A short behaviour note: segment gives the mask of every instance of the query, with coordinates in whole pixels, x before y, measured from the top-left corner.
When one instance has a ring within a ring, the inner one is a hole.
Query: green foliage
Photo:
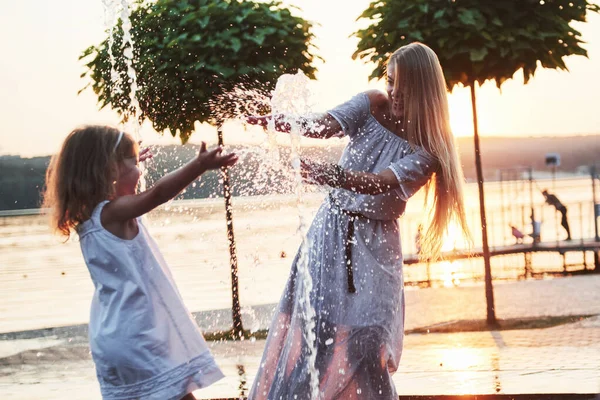
[[[173,136],[178,135],[185,144],[194,130],[195,121],[217,124],[216,116],[211,114],[209,100],[241,83],[257,82],[272,88],[278,76],[284,73],[295,73],[299,69],[314,80],[313,53],[311,23],[293,15],[277,1],[256,3],[244,0],[158,0],[154,2],[140,1],[131,16],[133,26],[131,32],[134,42],[134,61],[139,89],[137,93],[142,113],[140,119],[149,119],[157,131],[169,130]],[[88,47],[81,56],[87,68],[82,77],[88,77],[102,107],[109,105],[126,119],[130,108],[129,85],[117,88],[111,77],[107,38],[100,45]],[[117,56],[116,70],[122,80],[127,81],[126,67],[122,54],[122,31],[120,22],[114,34],[113,54]]]
[[[0,210],[25,209],[40,207],[42,201],[40,196],[43,190],[45,183],[45,173],[50,161],[50,157],[22,158],[18,156],[0,156]]]
[[[524,159],[537,171],[548,171],[543,155],[550,152],[561,151],[561,171],[577,173],[581,166],[592,165],[597,162],[600,151],[600,135],[553,138],[535,137],[512,138],[508,140],[503,137],[482,137],[481,146],[486,155],[483,166],[486,179],[493,180],[498,178],[497,170],[521,165]],[[51,157],[22,158],[17,156],[0,156],[0,210],[38,208],[41,203],[40,193],[44,187],[44,176]],[[257,171],[269,168],[259,150],[248,146],[231,146],[231,151],[245,155],[231,171],[232,195],[237,196],[271,195],[278,194],[292,194],[294,189],[293,180],[279,169],[259,174],[269,178],[260,184],[256,183]],[[153,146],[154,157],[147,165],[147,182],[150,186],[164,175],[165,171],[173,171],[197,154],[198,146],[188,144],[184,146]],[[196,186],[190,186],[177,198],[194,199],[223,196],[220,171],[211,171],[204,174]],[[325,162],[336,162],[340,157],[345,145],[341,144],[328,147],[303,147],[301,156]],[[467,145],[472,139],[468,137],[458,137],[457,142],[467,181],[475,181],[476,175],[473,150]],[[289,149],[282,149],[280,154],[282,161],[289,157]]]
[[[587,11],[598,12],[600,7],[585,0],[377,0],[370,4],[360,17],[371,21],[370,26],[354,33],[360,40],[354,56],[376,63],[376,67],[370,78],[378,78],[383,75],[386,60],[397,48],[415,41],[420,41],[428,45],[438,54],[450,90],[459,83],[469,87],[475,81],[481,84],[487,80],[495,80],[498,87],[522,68],[525,84],[534,73],[538,65],[548,68],[567,69],[563,59],[567,55],[587,55],[586,50],[581,47],[580,33],[569,24],[574,21],[585,21]]]

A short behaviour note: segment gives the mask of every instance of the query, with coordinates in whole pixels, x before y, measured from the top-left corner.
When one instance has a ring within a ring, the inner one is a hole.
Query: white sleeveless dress
[[[316,312],[316,369],[319,375],[319,391],[321,400],[374,399],[398,399],[391,375],[398,367],[402,351],[405,312],[401,247],[397,220],[403,213],[408,199],[429,180],[438,167],[438,160],[421,148],[411,148],[408,142],[384,128],[370,113],[370,103],[367,94],[362,93],[329,112],[340,124],[349,141],[339,163],[345,169],[376,173],[391,168],[400,183],[400,188],[381,195],[364,195],[341,189],[333,190],[318,211],[305,239],[308,244],[308,268],[313,284],[309,300]],[[248,400],[310,399],[310,383],[307,341],[303,335],[305,316],[300,299],[304,283],[298,273],[299,254],[293,262],[291,273],[270,328],[263,357]]]
[[[89,328],[90,346],[103,399],[112,400],[138,399],[151,400],[178,400],[194,390],[208,386],[224,376],[216,364],[196,323],[184,304],[169,269],[156,244],[147,231],[140,218],[138,218],[139,233],[133,240],[125,240],[117,237],[102,227],[99,217],[106,201],[97,206],[91,218],[80,225],[78,231],[82,253],[95,287],[95,292],[92,301]]]

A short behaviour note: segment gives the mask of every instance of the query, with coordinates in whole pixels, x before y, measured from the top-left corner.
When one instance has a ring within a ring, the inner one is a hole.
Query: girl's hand
[[[153,155],[150,148],[148,147],[146,147],[141,150],[139,154],[139,162],[143,162],[149,159],[153,158]]]
[[[223,148],[219,146],[209,151],[207,150],[205,142],[202,142],[200,150],[198,155],[197,160],[200,164],[204,170],[218,169],[219,168],[233,165],[238,161],[238,157],[235,153],[231,153],[221,156]]]
[[[275,130],[280,132],[287,133],[291,132],[291,125],[285,121],[285,117],[282,115],[278,115],[274,116],[270,115],[264,116],[246,116],[246,122],[251,125],[257,125],[261,126],[266,130],[271,119],[274,119],[275,126]]]

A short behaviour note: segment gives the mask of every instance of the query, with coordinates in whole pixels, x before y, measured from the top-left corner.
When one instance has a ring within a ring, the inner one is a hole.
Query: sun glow
[[[462,265],[459,261],[442,261],[440,264],[442,272],[442,279],[444,287],[451,287],[458,286],[462,283],[457,273],[459,272]]]
[[[442,251],[445,252],[452,251],[456,249],[459,242],[464,241],[462,234],[458,225],[453,221],[448,225],[447,231],[443,239]]]
[[[460,275],[460,271],[463,264],[459,261],[442,261],[440,265],[443,272],[442,279],[444,287],[449,287],[458,286],[461,284]],[[460,245],[466,241],[459,227],[455,222],[451,222],[443,239],[442,252],[444,253],[453,251],[461,247]]]
[[[448,98],[450,115],[450,122],[453,134],[457,137],[472,136],[473,134],[473,121],[472,108],[470,98],[470,93],[468,88],[455,88]]]

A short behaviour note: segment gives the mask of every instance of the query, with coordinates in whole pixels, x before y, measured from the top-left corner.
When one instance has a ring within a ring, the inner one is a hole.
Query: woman
[[[403,214],[407,200],[425,184],[434,194],[426,231],[421,241],[421,257],[434,259],[439,255],[443,235],[450,221],[454,218],[468,237],[463,201],[463,177],[449,123],[447,93],[443,73],[436,55],[430,48],[420,43],[413,43],[399,49],[389,58],[387,66],[387,93],[374,91],[358,94],[349,101],[310,121],[298,121],[306,136],[324,138],[347,135],[349,142],[338,165],[302,161],[302,174],[309,183],[330,185],[333,189],[318,212],[305,239],[308,247],[307,265],[313,284],[309,299],[316,313],[315,335],[317,382],[320,399],[396,399],[397,395],[391,376],[398,367],[402,350],[405,308],[403,288],[402,255],[397,219]],[[270,329],[263,358],[249,399],[311,399],[310,349],[303,333],[306,322],[300,303],[305,282],[297,276],[300,251],[293,264],[291,273]],[[276,129],[289,132],[290,125],[284,116],[275,116]],[[271,117],[248,117],[248,123],[266,126]]]

